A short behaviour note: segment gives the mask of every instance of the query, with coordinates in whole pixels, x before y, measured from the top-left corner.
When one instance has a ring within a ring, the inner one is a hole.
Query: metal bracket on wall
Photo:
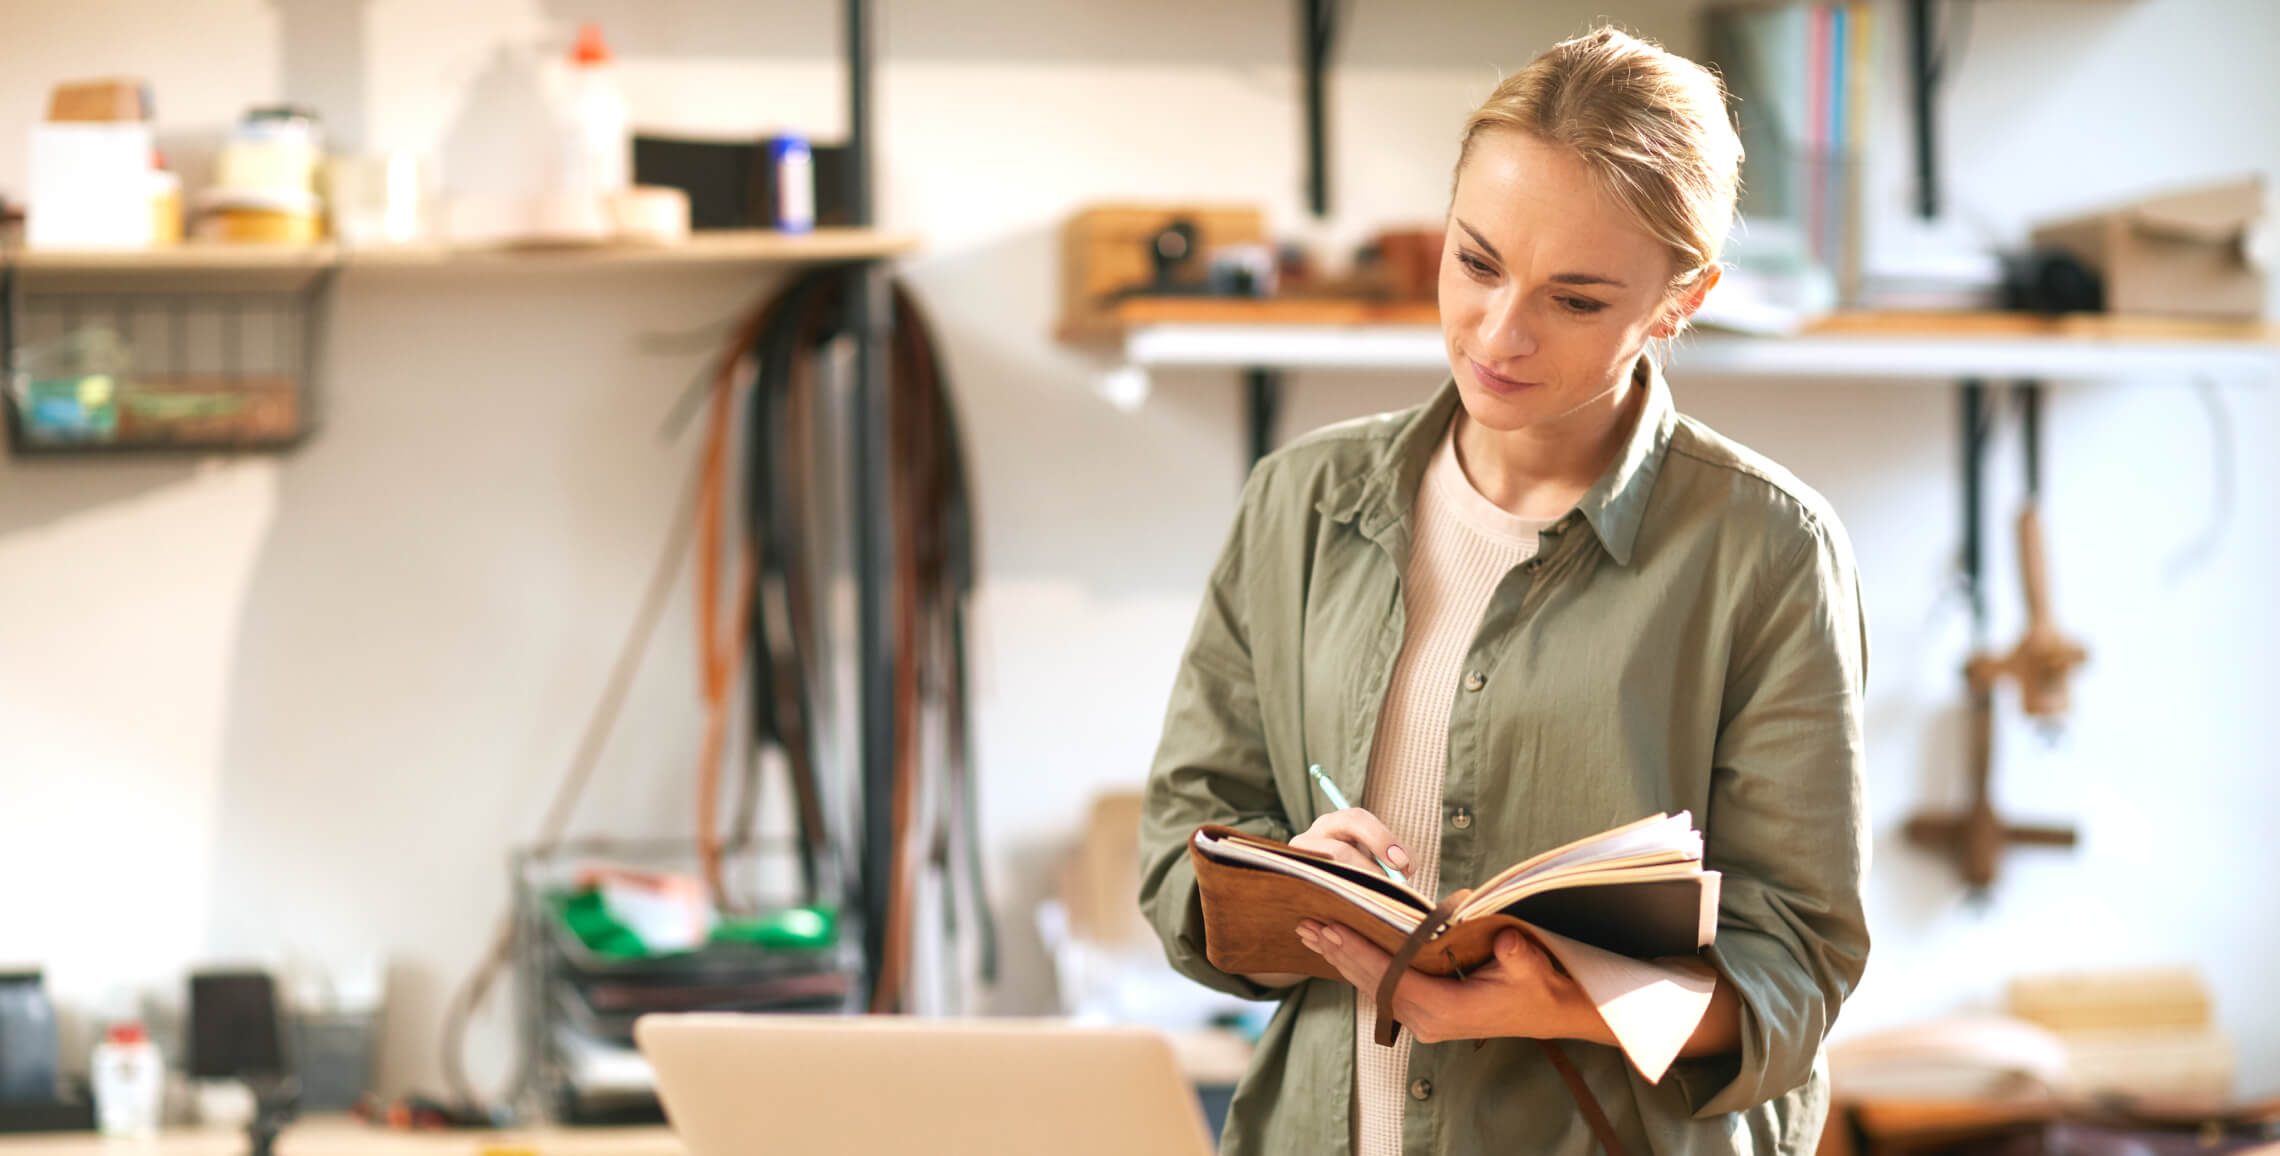
[[[0,389],[11,388],[16,350],[15,320],[21,305],[18,293],[16,269],[12,263],[0,262]]]
[[[1944,50],[1938,60],[1934,59],[1932,39],[1933,9],[1936,0],[1908,0],[1911,101],[1916,154],[1917,212],[1922,219],[1930,220],[1938,216],[1939,202],[1936,139],[1936,94],[1946,62]]]
[[[1280,370],[1262,367],[1245,369],[1247,432],[1249,455],[1248,466],[1254,467],[1273,449],[1282,393],[1283,375]]]
[[[1300,32],[1301,68],[1304,88],[1305,138],[1307,168],[1306,181],[1309,209],[1318,218],[1328,215],[1327,133],[1325,88],[1328,59],[1336,38],[1339,0],[1299,0],[1301,24]]]

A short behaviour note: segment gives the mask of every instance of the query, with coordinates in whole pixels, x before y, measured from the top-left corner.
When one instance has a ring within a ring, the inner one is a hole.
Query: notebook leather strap
[[[1470,889],[1459,889],[1446,898],[1413,930],[1393,956],[1380,981],[1376,994],[1375,1041],[1382,1046],[1391,1046],[1395,1041],[1399,1026],[1392,1016],[1394,989],[1419,952],[1430,942],[1448,930],[1456,912],[1471,895]]]
[[[1394,954],[1377,987],[1374,1038],[1380,1046],[1392,1046],[1400,1028],[1392,1013],[1394,992],[1400,980],[1423,948],[1448,930],[1456,912],[1470,896],[1470,891],[1461,889],[1444,899],[1410,934]],[[1612,1123],[1570,1059],[1553,1041],[1538,1039],[1538,1045],[1562,1079],[1606,1156],[1626,1156]]]
[[[1609,1156],[1625,1156],[1610,1120],[1570,1059],[1557,1043],[1551,1040],[1537,1039],[1537,1044],[1563,1080],[1603,1150]]]

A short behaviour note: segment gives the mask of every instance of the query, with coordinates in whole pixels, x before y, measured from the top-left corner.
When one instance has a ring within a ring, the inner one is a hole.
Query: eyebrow
[[[1602,285],[1618,288],[1627,288],[1626,282],[1594,273],[1571,272],[1551,275],[1548,280],[1555,283],[1573,285]],[[1503,262],[1502,256],[1477,230],[1460,219],[1455,222],[1493,259]]]

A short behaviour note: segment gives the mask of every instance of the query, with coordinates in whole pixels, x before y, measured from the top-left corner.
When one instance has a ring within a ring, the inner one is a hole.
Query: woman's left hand
[[[1433,977],[1411,970],[1401,978],[1393,994],[1393,1016],[1422,1042],[1435,1043],[1458,1039],[1506,1037],[1571,1038],[1612,1042],[1612,1037],[1590,1000],[1537,943],[1509,928],[1495,937],[1493,962],[1467,973],[1464,979]],[[1358,933],[1338,925],[1301,920],[1298,929],[1301,942],[1321,956],[1360,991],[1375,994],[1392,956]]]

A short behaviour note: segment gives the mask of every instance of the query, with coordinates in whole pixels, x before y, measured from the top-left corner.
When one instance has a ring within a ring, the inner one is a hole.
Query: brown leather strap
[[[1410,934],[1394,954],[1378,985],[1374,1037],[1379,1046],[1392,1046],[1399,1028],[1392,1014],[1393,997],[1398,983],[1419,952],[1429,943],[1447,931],[1456,912],[1472,892],[1461,889],[1443,900]],[[1538,1039],[1538,1045],[1555,1068],[1607,1156],[1625,1156],[1623,1148],[1607,1115],[1567,1055],[1554,1041]]]
[[[1537,1039],[1537,1043],[1563,1080],[1607,1156],[1624,1156],[1624,1151],[1606,1114],[1572,1062],[1558,1044],[1551,1040]]]
[[[1460,889],[1443,900],[1410,934],[1393,956],[1380,981],[1376,996],[1375,1041],[1382,1046],[1392,1046],[1399,1029],[1392,1012],[1394,993],[1399,981],[1422,948],[1449,928],[1456,911],[1471,894],[1469,889]]]

